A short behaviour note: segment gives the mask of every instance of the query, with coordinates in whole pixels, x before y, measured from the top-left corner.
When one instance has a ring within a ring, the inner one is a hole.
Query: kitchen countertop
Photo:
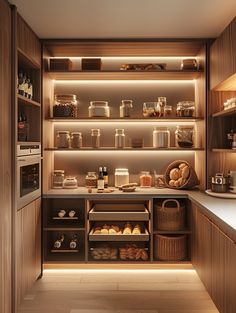
[[[116,199],[121,196],[127,199],[142,199],[147,197],[152,198],[164,198],[167,196],[172,196],[176,198],[187,198],[200,207],[203,211],[207,215],[220,226],[226,229],[227,233],[233,235],[236,242],[236,199],[225,199],[215,198],[208,195],[203,192],[192,190],[177,190],[165,188],[163,189],[149,188],[145,189],[137,188],[135,192],[124,192],[117,190],[111,193],[96,193],[95,191],[92,193],[88,193],[87,188],[81,187],[75,190],[65,189],[52,189],[47,192],[43,194],[43,198],[75,198],[98,199]]]

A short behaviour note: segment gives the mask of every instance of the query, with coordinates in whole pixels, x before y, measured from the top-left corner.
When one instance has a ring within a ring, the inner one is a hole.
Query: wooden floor
[[[199,278],[194,270],[46,270],[42,279],[38,280],[33,288],[25,298],[19,308],[18,313],[106,313],[218,313],[218,312],[205,289]]]

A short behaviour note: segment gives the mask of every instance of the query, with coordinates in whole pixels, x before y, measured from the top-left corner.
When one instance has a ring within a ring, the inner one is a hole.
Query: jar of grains
[[[59,189],[63,188],[63,183],[65,176],[65,171],[63,170],[54,170],[52,174],[52,188]]]
[[[71,135],[71,147],[76,149],[77,148],[81,148],[82,146],[82,136],[81,132],[72,132]]]
[[[85,184],[87,188],[97,188],[97,176],[96,172],[88,172],[85,179]]]
[[[69,131],[58,131],[57,133],[57,137],[56,139],[57,143],[57,147],[60,148],[69,148],[70,146],[70,135]]]

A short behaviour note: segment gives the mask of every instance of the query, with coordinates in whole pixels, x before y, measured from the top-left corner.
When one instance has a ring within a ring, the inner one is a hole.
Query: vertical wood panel
[[[11,313],[11,277],[12,273],[11,266],[11,232],[12,228],[11,223],[12,214],[11,189],[11,112],[11,11],[7,2],[3,0],[0,0],[0,145],[1,149],[0,168],[0,197],[1,201],[0,214],[0,313]]]
[[[35,250],[36,248],[35,257],[36,264],[35,267],[35,279],[37,279],[41,274],[42,263],[41,256],[41,198],[38,198],[35,202]]]

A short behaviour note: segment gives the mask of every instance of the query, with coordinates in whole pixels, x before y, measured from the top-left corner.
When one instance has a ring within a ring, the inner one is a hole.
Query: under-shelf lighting
[[[68,155],[72,153],[75,154],[94,154],[96,153],[103,154],[107,157],[110,155],[114,155],[114,154],[118,155],[129,154],[135,154],[135,153],[147,155],[147,151],[149,155],[152,154],[160,154],[164,155],[169,156],[170,153],[174,153],[179,155],[183,154],[187,154],[191,155],[195,153],[196,151],[197,150],[190,151],[180,150],[182,151],[174,150],[168,150],[170,151],[164,150],[165,151],[159,150],[141,150],[143,149],[137,150],[139,149],[134,150],[130,149],[130,150],[105,150],[99,149],[83,150],[74,150],[70,149],[72,150],[49,150],[54,152],[55,153],[62,154],[66,154]]]
[[[54,80],[52,81],[56,84],[73,84],[71,83],[80,84],[172,84],[170,83],[177,84],[184,84],[188,83],[191,84],[195,83],[196,80],[195,79],[183,80],[167,80],[169,79],[163,80],[113,80],[99,80],[101,79],[95,80],[75,80],[71,79],[73,80]]]
[[[96,122],[96,125],[109,126],[121,126],[132,127],[139,126],[142,124],[146,123],[146,125],[144,125],[148,127],[161,126],[175,126],[177,123],[179,126],[184,125],[194,125],[195,121],[196,120],[181,121],[173,119],[172,121],[168,120],[169,121],[148,121],[142,120],[138,121],[126,120],[128,121],[116,120],[93,120],[89,121],[79,120],[73,120],[73,119],[69,121],[52,120],[52,123],[54,123],[57,125],[61,125],[65,126],[70,127],[73,122],[73,125],[77,124],[88,126],[93,127]]]
[[[151,60],[149,59],[157,60],[161,59],[174,60],[178,60],[187,59],[198,58],[195,56],[94,56],[90,57],[84,56],[80,57],[62,56],[64,57],[50,57],[50,59],[68,59],[81,60],[82,58],[91,59],[96,59],[98,58],[106,60]]]

